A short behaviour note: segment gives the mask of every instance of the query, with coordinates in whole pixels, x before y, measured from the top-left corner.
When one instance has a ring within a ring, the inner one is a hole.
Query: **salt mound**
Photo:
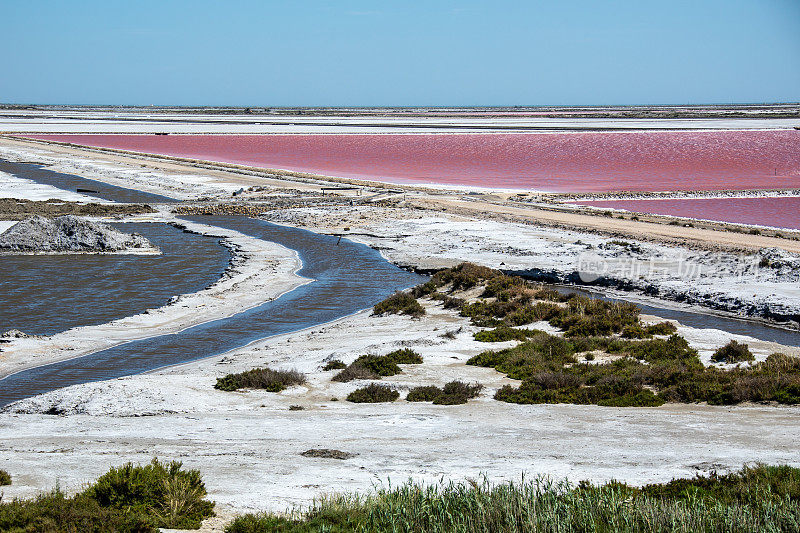
[[[0,234],[0,252],[48,252],[52,253],[79,252],[116,252],[133,250],[142,251],[155,250],[152,244],[144,237],[138,234],[126,234],[102,223],[87,220],[71,215],[65,215],[54,219],[38,216],[31,217],[16,224]]]

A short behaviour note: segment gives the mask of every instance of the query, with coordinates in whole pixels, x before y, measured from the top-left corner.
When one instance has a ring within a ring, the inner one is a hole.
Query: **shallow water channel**
[[[275,225],[268,222],[240,217],[190,217],[197,222],[234,229],[243,233],[278,243],[297,251],[303,263],[300,275],[315,280],[274,300],[230,317],[201,324],[177,333],[129,342],[81,357],[20,372],[0,381],[0,406],[27,397],[70,385],[119,377],[215,355],[268,336],[299,330],[339,318],[368,307],[395,291],[423,282],[424,277],[400,269],[384,260],[378,252],[364,245],[299,229]]]

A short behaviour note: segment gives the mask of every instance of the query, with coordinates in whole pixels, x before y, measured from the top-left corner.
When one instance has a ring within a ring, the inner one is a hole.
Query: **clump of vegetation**
[[[398,349],[384,356],[370,355],[363,355],[359,357],[338,374],[332,378],[334,381],[343,382],[348,382],[357,379],[380,379],[380,377],[392,376],[402,372],[398,364],[419,364],[423,362],[422,356],[410,349]]]
[[[677,327],[672,322],[664,321],[659,323],[653,324],[646,326],[645,330],[652,335],[672,335],[677,331]]]
[[[676,332],[677,328],[673,323],[666,321],[660,323],[644,326],[637,322],[637,323],[625,326],[622,330],[621,335],[623,338],[636,339],[642,339],[651,338],[655,335],[670,335]]]
[[[365,495],[341,494],[324,497],[304,512],[291,515],[262,513],[240,516],[225,528],[226,533],[304,532],[321,531],[347,532],[362,531],[448,531],[471,532],[496,531],[510,532],[593,531],[632,533],[643,531],[661,532],[688,531],[794,531],[800,519],[800,506],[797,493],[800,470],[786,466],[756,466],[737,473],[676,480],[669,483],[638,488],[614,481],[599,486],[584,482],[577,485],[540,478],[521,482],[492,485],[486,480],[462,484],[452,482],[426,486],[411,482]]]
[[[442,394],[442,389],[435,386],[418,386],[410,389],[406,397],[406,401],[415,402],[422,402],[433,401],[438,396]]]
[[[437,405],[450,405],[465,404],[470,399],[477,397],[484,386],[477,383],[473,384],[469,384],[459,381],[453,381],[446,384],[441,388],[434,386],[422,386],[411,388],[405,400],[413,402],[421,402],[430,401]]]
[[[332,381],[341,382],[349,382],[355,380],[376,379],[380,379],[381,376],[372,370],[360,364],[354,362],[338,373],[332,378]]]
[[[142,466],[129,463],[118,468],[113,468],[82,492],[69,498],[57,489],[30,500],[17,500],[0,504],[0,531],[26,532],[31,531],[54,532],[59,531],[157,533],[159,528],[198,529],[205,518],[213,516],[213,502],[207,501],[205,486],[197,470],[184,470],[179,462],[162,463],[155,459],[148,465]]]
[[[549,320],[550,324],[564,330],[564,335],[568,337],[583,336],[604,336],[621,332],[625,326],[639,324],[639,309],[636,305],[625,302],[611,302],[578,296],[569,299],[566,307],[560,313]]]
[[[467,403],[469,399],[477,397],[484,386],[477,383],[473,384],[469,384],[459,381],[453,381],[444,385],[442,389],[442,393],[433,399],[434,405],[454,405]]]
[[[399,349],[389,353],[385,357],[397,364],[419,364],[423,363],[423,358],[418,353],[411,349],[406,348],[404,349]]]
[[[401,373],[401,369],[393,359],[387,356],[368,355],[359,356],[354,362],[353,365],[363,367],[377,375],[383,377],[392,376]]]
[[[396,401],[399,397],[399,392],[391,387],[380,384],[372,383],[364,387],[360,388],[348,394],[346,400],[355,403],[369,403],[392,402]]]
[[[503,325],[491,330],[483,330],[474,334],[474,340],[481,342],[500,342],[512,340],[516,340],[523,341],[542,332],[538,330],[530,330],[513,328]]]
[[[668,402],[687,403],[704,402],[717,405],[727,405],[745,402],[775,402],[787,404],[800,404],[800,359],[781,354],[773,354],[764,361],[745,368],[722,369],[703,365],[697,354],[681,336],[673,335],[666,339],[658,338],[644,341],[604,337],[579,337],[568,339],[541,333],[513,348],[483,352],[468,360],[467,364],[494,368],[514,379],[523,380],[519,387],[505,386],[496,393],[495,399],[515,403],[567,403],[615,406],[656,406]],[[616,360],[601,364],[580,363],[575,354],[600,350],[619,356]]]
[[[12,479],[10,475],[7,471],[0,469],[0,486],[4,486],[11,485],[12,483]]]
[[[750,362],[754,360],[754,357],[746,344],[741,344],[734,340],[731,340],[728,344],[715,351],[711,358],[713,362],[729,363]]]
[[[297,385],[305,383],[306,379],[305,375],[295,370],[285,371],[266,368],[259,368],[236,374],[230,374],[218,379],[214,387],[216,389],[226,391],[236,391],[240,389],[264,389],[270,392],[279,392],[293,385]]]
[[[412,294],[405,292],[397,292],[374,306],[373,311],[374,315],[395,314],[401,314],[411,316],[417,318],[425,315],[425,310]]]
[[[338,359],[334,359],[327,362],[323,367],[323,371],[327,371],[338,370],[346,368],[347,366],[345,363]]]

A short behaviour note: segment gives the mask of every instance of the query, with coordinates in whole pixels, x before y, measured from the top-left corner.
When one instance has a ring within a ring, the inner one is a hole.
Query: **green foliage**
[[[380,377],[391,376],[402,372],[398,364],[420,364],[424,361],[419,354],[410,349],[398,349],[384,356],[370,355],[363,355],[357,358],[354,362],[332,378],[333,381],[344,382],[348,382],[357,379],[380,379]]]
[[[652,335],[672,335],[677,331],[677,327],[672,322],[664,321],[659,323],[653,324],[646,327],[646,331]]]
[[[787,498],[800,503],[800,469],[785,466],[754,465],[756,466],[746,466],[740,471],[727,474],[719,474],[715,472],[706,477],[700,476],[690,479],[679,479],[663,484],[653,484],[642,487],[641,493],[649,497],[676,500],[691,500],[718,501],[727,504],[742,504],[757,507],[770,500],[777,501]]]
[[[373,383],[358,389],[349,394],[346,399],[351,402],[356,403],[368,403],[393,402],[399,398],[399,392],[389,386]]]
[[[685,339],[677,335],[641,341],[599,337],[578,337],[566,339],[541,333],[510,349],[483,352],[468,360],[467,364],[494,368],[514,379],[524,380],[519,387],[505,386],[494,395],[498,400],[516,403],[567,403],[618,406],[654,406],[669,402],[689,403],[702,402],[718,405],[726,405],[744,402],[775,402],[787,404],[800,404],[800,359],[781,354],[773,354],[764,361],[746,368],[722,369],[704,366],[699,359],[697,352],[689,346]],[[620,356],[618,360],[603,364],[579,363],[574,354],[601,350]]]
[[[389,353],[385,357],[389,360],[397,364],[419,364],[423,363],[423,358],[418,353],[411,349],[405,348],[407,349],[399,349]]]
[[[423,386],[412,388],[406,398],[407,401],[417,402],[424,401],[430,401],[437,405],[454,405],[467,403],[469,399],[476,398],[484,387],[480,384],[469,384],[458,381],[453,381],[446,384],[442,389],[434,386]]]
[[[338,370],[346,368],[347,366],[345,363],[337,359],[334,359],[329,361],[324,365],[323,370],[324,371]]]
[[[425,310],[412,294],[405,292],[397,292],[375,305],[373,311],[374,315],[395,314],[402,314],[411,316],[417,318],[425,315]]]
[[[341,382],[349,382],[354,380],[367,379],[380,379],[380,375],[376,373],[376,372],[357,362],[354,362],[338,373],[332,378],[332,381]]]
[[[555,316],[549,320],[550,324],[564,330],[564,335],[568,337],[583,336],[605,336],[621,332],[625,326],[639,325],[639,309],[636,305],[624,302],[611,302],[579,296],[574,296],[568,300],[566,309],[562,309],[561,313]]]
[[[760,466],[725,476],[714,475],[650,486],[639,489],[614,481],[602,485],[558,483],[542,478],[522,482],[492,485],[486,480],[464,484],[450,482],[427,486],[411,482],[376,491],[365,496],[346,494],[325,496],[304,512],[288,515],[260,514],[240,517],[226,527],[225,533],[308,532],[415,532],[419,531],[481,533],[498,531],[506,533],[595,531],[604,533],[724,531],[736,532],[765,531],[797,531],[800,520],[800,504],[795,490],[800,470],[784,466],[772,467]]]
[[[0,531],[21,532],[52,532],[73,531],[77,532],[154,533],[160,528],[199,529],[202,520],[213,515],[213,502],[205,500],[206,490],[198,470],[183,470],[180,462],[161,463],[155,458],[149,465],[135,466],[130,463],[110,470],[83,492],[69,499],[57,490],[30,500],[17,500],[0,504]]]
[[[352,365],[361,366],[378,375],[379,376],[392,376],[401,373],[401,369],[390,357],[373,355],[362,355],[355,360]]]
[[[469,399],[477,397],[484,386],[480,384],[469,384],[459,381],[453,381],[446,384],[442,389],[442,393],[433,399],[433,404],[438,405],[454,405],[467,403]]]
[[[279,392],[293,385],[303,384],[306,380],[305,375],[295,370],[288,371],[274,370],[267,368],[257,368],[242,373],[230,374],[218,379],[214,387],[216,389],[226,391],[234,391],[245,388],[252,389],[264,389],[270,392]]]
[[[4,486],[11,485],[12,483],[12,479],[9,473],[4,470],[0,469],[0,486]]]
[[[754,360],[754,357],[746,344],[741,344],[734,340],[731,340],[728,344],[720,348],[712,355],[711,360],[715,362],[732,363],[744,362],[745,361],[749,362]]]
[[[415,402],[422,402],[433,401],[438,396],[442,394],[442,389],[435,386],[418,386],[410,389],[408,395],[407,393],[406,401]]]
[[[474,334],[474,340],[481,342],[501,342],[511,340],[516,340],[523,341],[543,332],[536,330],[530,330],[511,328],[507,326],[500,326],[491,330],[483,330]]]

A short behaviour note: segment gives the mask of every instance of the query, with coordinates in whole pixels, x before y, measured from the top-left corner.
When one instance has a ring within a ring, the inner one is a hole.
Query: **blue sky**
[[[641,0],[465,1],[235,1],[0,0],[0,34],[5,52],[0,67],[0,102],[86,104],[303,106],[348,105],[517,105],[693,103],[800,101],[800,0],[718,0],[670,1]]]

